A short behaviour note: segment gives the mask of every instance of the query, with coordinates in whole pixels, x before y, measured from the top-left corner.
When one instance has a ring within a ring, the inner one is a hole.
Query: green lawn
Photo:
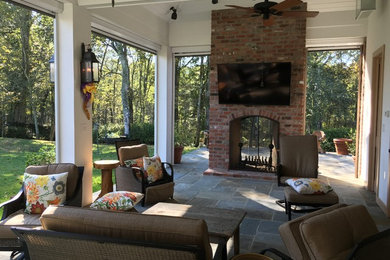
[[[41,147],[46,146],[52,147],[54,150],[54,142],[38,140],[33,140],[10,138],[0,138],[0,203],[1,203],[9,199],[14,195],[15,195],[20,188],[23,180],[24,169],[26,168],[26,160],[29,153],[37,153]],[[100,145],[93,144],[93,160],[112,159],[116,159],[117,157],[114,143],[110,145],[104,144],[98,144]],[[93,191],[97,191],[100,190],[100,170],[93,169]],[[185,147],[183,154],[196,149],[192,147]],[[154,154],[154,147],[150,144],[148,147],[150,155]]]

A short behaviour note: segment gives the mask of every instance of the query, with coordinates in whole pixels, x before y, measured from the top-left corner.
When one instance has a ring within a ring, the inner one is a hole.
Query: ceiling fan
[[[264,0],[264,2],[257,3],[252,7],[246,7],[234,5],[225,5],[228,7],[247,10],[249,13],[253,13],[252,17],[253,16],[263,16],[264,25],[268,26],[273,24],[274,16],[291,17],[315,17],[320,13],[317,11],[309,11],[291,10],[291,8],[298,8],[303,2],[300,0],[285,0],[279,3],[270,1],[268,0]]]

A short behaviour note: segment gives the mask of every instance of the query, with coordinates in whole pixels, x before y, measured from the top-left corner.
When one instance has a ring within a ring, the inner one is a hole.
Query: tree
[[[130,73],[128,61],[127,56],[127,47],[123,43],[112,41],[110,46],[115,50],[118,55],[120,63],[122,67],[122,81],[121,94],[122,98],[123,116],[124,133],[128,138],[130,135],[130,123],[133,123],[133,91],[130,87],[130,76],[129,78]]]
[[[202,131],[207,129],[207,119],[209,84],[208,78],[209,72],[209,56],[191,56],[189,57],[177,57],[175,67],[175,138],[175,142],[185,145],[190,145],[199,146],[200,140],[200,135]]]
[[[344,127],[355,128],[356,124],[357,95],[357,91],[359,75],[359,66],[360,50],[341,50],[339,51],[323,51],[309,52],[308,57],[308,77],[306,107],[306,117],[307,131],[311,132],[325,128],[335,128]]]
[[[53,92],[49,82],[49,68],[48,61],[53,52],[53,18],[35,12],[25,8],[1,1],[0,4],[0,15],[2,18],[0,21],[0,68],[0,84],[3,92],[0,95],[2,102],[6,102],[2,106],[2,134],[7,136],[10,135],[16,137],[31,137],[27,127],[32,123],[36,139],[41,137],[41,129],[45,126],[50,126],[54,131],[54,99],[52,98]],[[7,128],[14,127],[7,132],[4,126],[5,120],[9,126]],[[47,134],[45,138],[49,138]]]

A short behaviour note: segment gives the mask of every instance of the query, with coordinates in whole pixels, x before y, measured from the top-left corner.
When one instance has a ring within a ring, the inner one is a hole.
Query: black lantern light
[[[51,83],[55,83],[55,61],[54,54],[53,54],[50,59],[49,61],[50,71],[50,81]]]
[[[85,46],[83,42],[82,44],[82,50],[81,71],[81,83],[98,83],[99,81],[99,61],[98,61],[89,44],[87,46],[87,51],[85,51]]]

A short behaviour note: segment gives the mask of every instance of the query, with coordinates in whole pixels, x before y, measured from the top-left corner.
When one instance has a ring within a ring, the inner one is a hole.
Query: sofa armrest
[[[83,181],[83,177],[84,167],[78,167],[79,175],[79,176],[76,187],[76,192],[73,197],[64,203],[64,205],[82,207],[82,201]]]
[[[18,193],[12,198],[9,200],[1,204],[0,203],[0,208],[3,208],[3,212],[1,220],[3,220],[7,218],[8,216],[17,211],[24,208],[25,205],[24,200],[24,187],[22,186]]]
[[[357,244],[352,251],[347,259],[351,260],[356,259],[390,259],[390,252],[387,248],[390,243],[390,229],[385,229],[387,230],[382,231],[364,239]]]

